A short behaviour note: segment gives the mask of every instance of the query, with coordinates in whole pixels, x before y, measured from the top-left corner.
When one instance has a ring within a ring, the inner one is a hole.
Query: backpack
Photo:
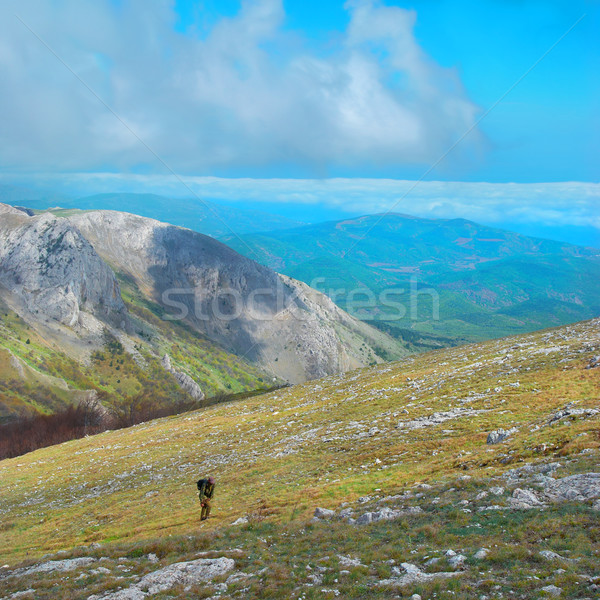
[[[197,481],[197,486],[198,490],[200,490],[207,485],[208,485],[208,480],[206,479],[201,479]]]

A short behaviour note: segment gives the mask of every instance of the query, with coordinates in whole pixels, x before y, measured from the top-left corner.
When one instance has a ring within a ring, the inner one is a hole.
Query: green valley
[[[229,245],[276,270],[306,282],[329,295],[345,310],[403,339],[415,350],[493,338],[576,321],[600,315],[600,250],[529,237],[462,220],[436,220],[389,214],[304,226],[288,230],[223,238]]]

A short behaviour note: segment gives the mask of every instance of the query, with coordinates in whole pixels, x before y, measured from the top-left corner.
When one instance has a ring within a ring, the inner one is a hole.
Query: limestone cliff
[[[134,279],[142,291],[165,308],[165,318],[182,320],[231,351],[292,382],[297,382],[339,372],[382,360],[377,352],[385,349],[387,356],[399,357],[403,352],[391,338],[344,313],[325,296],[301,283],[281,275],[243,256],[214,239],[190,230],[129,214],[111,211],[91,211],[69,216],[69,220],[91,242],[98,253],[115,269]]]
[[[29,216],[25,212],[0,204],[0,287],[33,318],[46,321],[50,319],[77,331],[97,329],[101,322],[122,329],[128,328],[128,315],[121,297],[118,283],[113,272],[98,255],[92,246],[72,223],[49,214]]]

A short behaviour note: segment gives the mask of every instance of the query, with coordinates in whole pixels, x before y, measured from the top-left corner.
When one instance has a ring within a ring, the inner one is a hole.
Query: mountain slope
[[[107,262],[117,271],[133,279],[145,295],[166,309],[165,318],[184,320],[213,340],[286,379],[295,382],[343,371],[403,354],[403,350],[388,337],[345,314],[327,298],[294,280],[280,275],[238,254],[220,242],[198,233],[134,215],[109,211],[94,211],[68,216],[68,221],[77,227]]]
[[[155,316],[156,308],[139,300],[128,282],[124,282],[127,302],[123,301],[121,288],[115,275],[77,228],[66,220],[47,214],[34,217],[5,205],[0,205],[0,358],[8,363],[0,371],[0,423],[36,413],[53,412],[84,399],[98,401],[113,410],[120,411],[143,402],[155,406],[167,406],[190,400],[190,388],[182,389],[180,372],[193,377],[205,393],[234,392],[270,386],[272,376],[226,352],[219,346],[175,323],[167,325]],[[169,373],[160,362],[165,352],[172,355],[177,366]]]
[[[125,330],[127,326],[127,315],[114,274],[100,258],[86,239],[67,222],[47,214],[33,220],[23,212],[0,205],[0,284],[21,309],[26,311],[31,315],[41,313],[63,325],[80,330],[101,330],[100,320]]]
[[[391,214],[367,216],[361,218],[301,227],[290,230],[223,238],[225,242],[242,253],[254,256],[259,262],[310,284],[327,293],[338,290],[336,303],[353,314],[385,324],[386,329],[402,337],[403,329],[462,341],[486,339],[593,317],[600,314],[600,251],[559,242],[532,238],[462,220],[431,220]],[[358,313],[347,299],[354,288],[366,288],[376,297],[368,307]],[[390,291],[397,304],[395,308],[386,307],[379,296],[386,290]],[[432,295],[439,304],[439,319],[432,308]],[[548,301],[563,303],[558,315]]]
[[[51,410],[77,400],[84,393],[116,408],[146,401],[171,405],[188,398],[267,387],[286,381],[300,381],[404,355],[405,351],[388,336],[348,316],[323,295],[243,257],[210,237],[155,221],[117,212],[90,212],[61,217],[46,213],[37,216],[0,204],[0,346],[6,359],[27,367],[22,371],[7,370],[1,379],[0,421],[35,412]],[[43,378],[47,375],[66,382],[60,390]]]
[[[553,584],[565,589],[564,598],[589,597],[598,576],[597,546],[598,522],[592,505],[600,495],[600,466],[598,382],[600,320],[547,331],[420,355],[397,362],[303,384],[226,406],[220,406],[64,444],[0,463],[4,559],[11,567],[28,552],[31,558],[84,544],[66,556],[104,557],[105,572],[92,574],[77,566],[72,573],[0,575],[0,589],[6,594],[33,587],[41,599],[68,590],[76,599],[131,586],[146,574],[180,560],[233,556],[237,569],[251,575],[237,588],[234,579],[226,583],[229,595],[244,587],[243,597],[295,598],[302,592],[351,598],[390,598],[391,591],[476,599],[499,585],[512,598],[541,597],[540,587]],[[212,519],[200,525],[194,481],[205,474],[214,474],[218,481]],[[415,564],[431,577],[403,578],[404,563]],[[324,522],[310,521],[316,506],[337,511]],[[212,586],[198,581],[190,592],[208,597]],[[131,580],[118,579],[121,562],[135,575]],[[569,560],[539,556],[539,550],[555,551]],[[463,556],[454,567],[448,548]],[[458,572],[454,582],[434,573]],[[230,526],[239,517],[249,519],[248,525]],[[480,557],[474,555],[482,546],[489,549]]]

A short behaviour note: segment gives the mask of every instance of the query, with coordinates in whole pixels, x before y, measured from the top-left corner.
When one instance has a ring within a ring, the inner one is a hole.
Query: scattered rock
[[[88,566],[96,561],[97,559],[90,557],[77,558],[51,561],[16,570],[9,574],[12,576],[28,576],[37,573],[47,573],[55,571],[71,571],[79,568]]]
[[[228,585],[239,582],[241,580],[250,578],[256,576],[253,574],[251,574],[240,571],[237,571],[229,576],[226,581],[225,583]]]
[[[595,356],[597,357],[592,358],[589,363],[589,364],[584,368],[589,369],[600,367],[600,356]]]
[[[317,507],[314,512],[314,517],[318,518],[319,519],[327,519],[331,518],[335,516],[335,511],[328,509]]]
[[[392,577],[392,578],[381,580],[376,585],[383,586],[396,586],[400,587],[417,583],[427,582],[439,578],[449,578],[461,575],[461,572],[447,572],[425,573],[420,568],[413,564],[409,563],[402,563],[401,566],[404,570],[405,574]],[[401,573],[398,569],[396,572]]]
[[[527,509],[544,506],[543,504],[538,498],[533,491],[525,489],[516,488],[513,493],[512,497],[509,501],[511,508],[520,509]]]
[[[319,573],[310,573],[307,577],[311,582],[312,583],[308,585],[321,585],[323,582],[323,576]]]
[[[540,590],[546,594],[556,597],[560,596],[562,593],[562,589],[558,587],[553,585],[549,585],[542,588]]]
[[[463,566],[466,559],[466,556],[461,554],[457,554],[448,558],[448,562],[452,568],[457,569]]]
[[[559,463],[550,463],[534,464],[530,463],[523,466],[508,471],[502,476],[510,482],[517,480],[529,479],[533,477],[537,474],[547,475],[552,473],[563,465]]]
[[[448,411],[444,411],[436,412],[430,415],[419,417],[413,420],[399,422],[396,427],[402,429],[415,430],[438,425],[447,421],[459,418],[476,416],[481,413],[488,412],[486,409],[476,410],[460,407],[458,408],[454,408]]]
[[[549,550],[544,550],[539,552],[539,555],[548,560],[561,560],[563,557],[557,553],[554,552]]]
[[[496,430],[489,433],[487,439],[487,444],[491,445],[493,444],[497,444],[503,441],[508,438],[511,434],[515,433],[519,430],[515,427],[508,430],[505,430],[501,428]]]
[[[366,524],[379,521],[396,519],[408,515],[420,514],[424,512],[420,507],[416,506],[417,507],[410,507],[406,509],[396,510],[384,507],[377,511],[369,512],[363,514],[357,518],[355,522],[358,524]]]
[[[372,518],[373,513],[369,512],[367,512],[362,515],[355,520],[355,523],[361,525],[371,523],[373,519]]]
[[[239,525],[246,524],[249,522],[248,518],[244,516],[237,519],[231,524],[234,525]]]
[[[486,506],[478,508],[478,512],[501,510],[505,510],[508,508],[503,506],[497,505],[489,505],[491,506]]]
[[[553,415],[550,419],[549,423],[551,424],[570,417],[582,417],[586,418],[600,413],[600,410],[589,408],[575,409],[577,408],[566,407]]]
[[[545,493],[548,498],[554,502],[569,501],[581,501],[592,500],[600,497],[600,473],[588,473],[569,476],[548,482],[545,487]]]
[[[15,600],[19,598],[21,598],[25,596],[29,596],[35,594],[36,590],[32,588],[29,588],[29,589],[13,593],[12,595],[7,598],[10,600]]]
[[[147,597],[168,590],[176,585],[189,586],[209,581],[232,570],[235,564],[234,560],[226,557],[222,557],[214,559],[203,558],[191,561],[175,563],[146,575],[136,584],[126,589],[106,594],[102,596],[92,596],[87,600],[142,600]]]
[[[485,548],[481,548],[481,549],[477,551],[474,555],[475,560],[476,559],[481,560],[485,559],[488,555],[490,551],[489,549]]]
[[[338,555],[339,562],[340,566],[345,568],[352,567],[366,567],[366,565],[362,564],[359,559],[352,558],[348,556]]]
[[[322,588],[321,591],[321,593],[325,594],[329,593],[333,593],[336,597],[340,595],[340,591],[338,589],[332,588]]]
[[[404,562],[405,563],[401,563],[401,566],[407,574],[419,574],[423,571],[417,566],[413,564]]]

